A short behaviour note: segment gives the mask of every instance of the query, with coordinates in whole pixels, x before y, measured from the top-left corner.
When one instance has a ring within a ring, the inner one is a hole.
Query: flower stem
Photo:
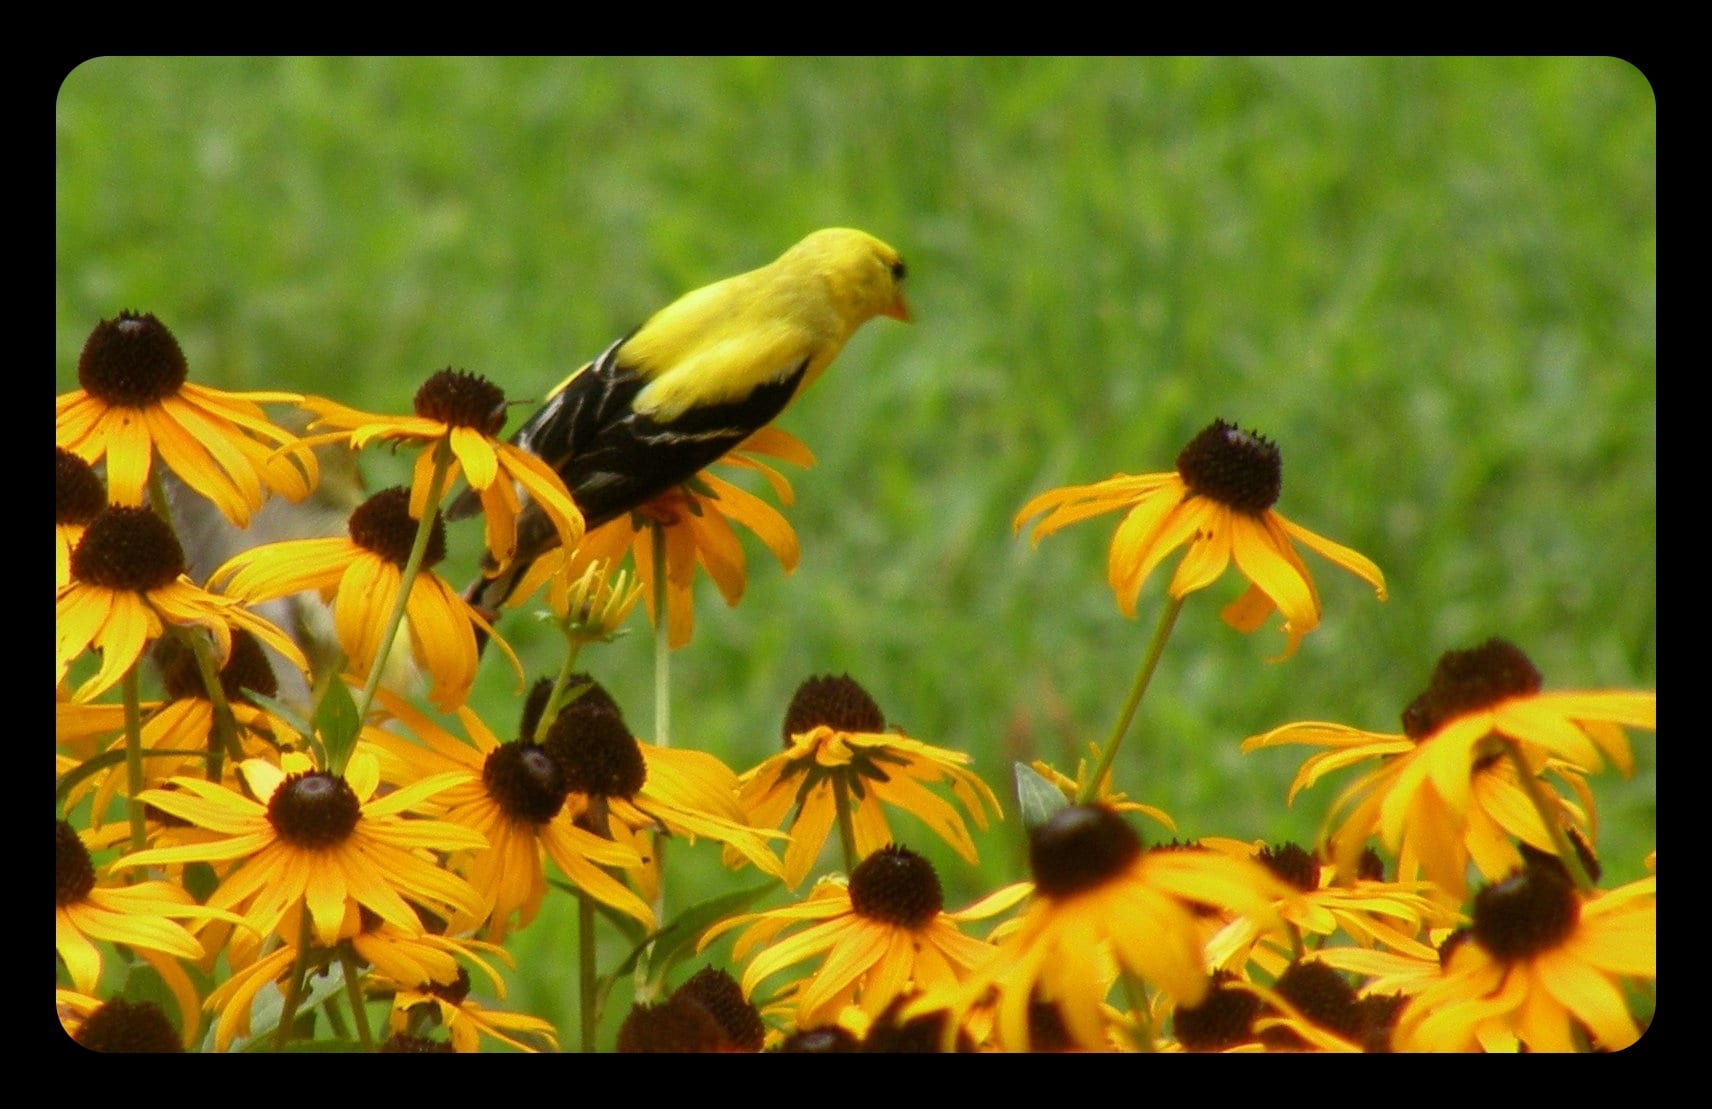
[[[364,720],[373,701],[405,615],[412,588],[423,564],[440,502],[446,487],[451,458],[449,440],[438,440],[434,446],[434,462],[426,508],[418,524],[412,547],[402,572],[400,586],[358,704],[357,720]],[[331,773],[342,774],[343,765],[328,768]]]
[[[122,678],[122,695],[125,725],[128,807],[132,851],[140,851],[146,847],[146,827],[145,806],[139,796],[145,786],[142,754],[140,701],[137,667],[134,663]]]
[[[596,1037],[598,1022],[596,1006],[595,910],[593,900],[587,893],[579,891],[577,895],[578,913],[578,966],[579,1018],[581,1050],[585,1053],[593,1053],[596,1049]]]
[[[276,1051],[284,1050],[290,1042],[298,1008],[301,1000],[309,962],[311,934],[311,913],[305,900],[299,903],[300,925],[297,941],[297,953],[291,971],[275,1037],[274,1046]]]
[[[360,970],[348,944],[340,944],[339,958],[344,977],[348,1002],[352,1011],[359,1041],[365,1051],[374,1051],[373,1036],[370,1028],[359,976]]]
[[[652,525],[651,539],[654,575],[654,703],[655,715],[654,744],[662,749],[670,746],[670,622],[668,611],[665,526],[657,522]],[[651,834],[656,872],[660,876],[653,907],[656,921],[665,922],[665,897],[666,893],[664,859],[666,840],[657,831]]]
[[[1529,768],[1519,743],[1501,735],[1501,740],[1509,760],[1516,769],[1518,782],[1539,816],[1559,859],[1565,867],[1580,893],[1587,895],[1594,891],[1595,885],[1573,844],[1535,776]]]
[[[1110,771],[1117,751],[1128,729],[1160,659],[1183,604],[1181,598],[1170,598],[1112,733],[1103,750],[1096,768],[1082,784],[1076,800],[1076,804],[1088,804],[1098,796],[1101,783]]]
[[[838,828],[845,861],[845,875],[852,874],[860,861],[856,847],[847,784],[842,775],[835,773],[832,777]]]

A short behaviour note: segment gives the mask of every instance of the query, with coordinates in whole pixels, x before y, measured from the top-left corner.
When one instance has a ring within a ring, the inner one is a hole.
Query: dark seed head
[[[790,747],[794,737],[823,724],[837,731],[853,733],[878,733],[884,730],[884,718],[875,701],[863,688],[846,674],[839,677],[828,676],[810,677],[799,686],[786,713],[783,726],[783,746]]]
[[[1274,848],[1263,848],[1257,856],[1257,860],[1277,877],[1300,891],[1309,892],[1318,889],[1320,866],[1312,854],[1294,843],[1287,843]]]
[[[582,692],[561,708],[561,714],[571,712],[605,712],[622,719],[622,713],[617,703],[603,686],[586,673],[579,672],[571,675],[567,680],[566,689],[582,688]],[[520,737],[533,738],[553,687],[553,680],[543,678],[534,684],[526,699],[520,723]]]
[[[486,758],[483,769],[483,781],[489,795],[507,816],[520,823],[544,824],[558,814],[568,793],[561,765],[543,748],[527,741],[520,740],[496,747]]]
[[[1509,698],[1537,694],[1543,686],[1543,677],[1520,649],[1502,638],[1492,638],[1480,646],[1469,650],[1446,652],[1438,661],[1428,687],[1402,712],[1403,733],[1418,741],[1431,735],[1456,717],[1491,707]]]
[[[267,810],[270,822],[283,840],[295,847],[306,850],[324,849],[344,843],[356,826],[361,816],[361,805],[355,793],[343,778],[319,771],[291,774],[278,787],[269,802]]]
[[[121,998],[114,998],[104,1003],[86,1018],[75,1036],[75,1041],[88,1050],[106,1053],[176,1053],[184,1050],[177,1032],[160,1007],[149,1000],[132,1002]]]
[[[114,506],[103,509],[92,521],[72,553],[70,566],[73,577],[87,584],[116,591],[148,592],[169,585],[186,571],[184,553],[170,526],[150,509]]]
[[[107,504],[105,487],[91,465],[79,456],[56,446],[56,525],[87,526]]]
[[[270,698],[277,694],[278,682],[264,650],[252,634],[245,629],[232,629],[232,651],[218,673],[226,701],[251,703],[248,694],[250,690]],[[154,655],[169,700],[191,699],[208,700],[209,696],[193,654],[177,637],[167,636],[155,644]]]
[[[455,1049],[449,1041],[434,1040],[426,1037],[413,1036],[403,1033],[393,1033],[379,1048],[379,1053],[455,1053]]]
[[[487,436],[496,436],[506,420],[505,397],[503,391],[482,376],[448,368],[432,375],[418,391],[413,402],[416,415],[455,427],[470,427]]]
[[[177,392],[187,378],[187,361],[174,335],[153,315],[123,311],[116,320],[100,322],[91,333],[79,358],[78,375],[80,385],[94,398],[116,407],[145,407]]]
[[[647,769],[638,743],[618,717],[604,712],[567,712],[562,712],[550,729],[543,747],[561,768],[567,788],[572,791],[592,796],[633,798],[645,785]]]
[[[92,860],[76,831],[67,821],[57,821],[56,834],[56,907],[63,907],[81,902],[94,887],[96,879]]]
[[[1037,890],[1047,896],[1061,898],[1095,888],[1125,869],[1141,852],[1141,841],[1130,825],[1110,809],[1095,805],[1064,807],[1030,833],[1030,863]]]
[[[1360,1026],[1355,991],[1338,971],[1317,961],[1298,961],[1285,970],[1274,985],[1274,989],[1312,1023],[1347,1038],[1357,1036]],[[1263,1034],[1261,1040],[1271,1046],[1291,1048],[1305,1046],[1293,1031],[1280,1027]]]
[[[1573,932],[1579,920],[1580,902],[1566,868],[1554,857],[1537,852],[1525,854],[1526,867],[1507,878],[1478,892],[1474,899],[1470,930],[1474,939],[1494,957],[1506,962],[1526,959],[1557,947]]]
[[[912,998],[900,995],[880,1014],[869,1028],[860,1048],[863,1053],[942,1053],[948,1013],[943,1010],[930,1011],[908,1019],[902,1019],[902,1012]],[[966,1033],[959,1028],[953,1050],[959,1053],[974,1052],[974,1045]]]
[[[923,857],[896,844],[881,848],[862,861],[851,874],[849,890],[853,910],[860,915],[909,929],[919,928],[930,922],[943,908],[943,890],[932,865]]]
[[[349,520],[349,534],[354,543],[401,568],[405,566],[415,540],[418,524],[409,514],[410,491],[400,486],[374,494],[353,512]],[[424,570],[437,564],[444,559],[446,552],[444,519],[436,512],[422,566]]]
[[[618,1032],[617,1049],[618,1053],[710,1053],[725,1050],[727,1045],[722,1029],[712,1013],[691,998],[680,1000],[675,996],[657,1005],[634,1004]]]
[[[1256,993],[1230,985],[1234,976],[1222,971],[1214,975],[1209,990],[1200,1004],[1193,1007],[1178,1007],[1173,1018],[1175,1035],[1178,1041],[1187,1051],[1220,1051],[1250,1041],[1253,1036],[1253,1022],[1260,1012],[1261,1000]]]
[[[1260,516],[1275,504],[1281,492],[1281,455],[1276,445],[1254,432],[1243,432],[1236,426],[1221,419],[1202,431],[1183,448],[1176,460],[1176,471],[1190,490],[1250,515]]]
[[[673,1001],[693,1002],[706,1010],[719,1025],[731,1051],[758,1052],[764,1047],[765,1027],[758,1009],[745,998],[738,982],[722,969],[706,967],[696,973],[674,992]]]

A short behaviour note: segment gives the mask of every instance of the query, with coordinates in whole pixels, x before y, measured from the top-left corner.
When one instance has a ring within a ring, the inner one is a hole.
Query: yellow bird
[[[511,440],[555,467],[592,529],[683,482],[765,426],[826,369],[857,330],[877,314],[908,322],[910,314],[901,291],[907,268],[896,250],[863,231],[832,227],[811,233],[770,264],[687,293],[656,313],[562,383]],[[490,566],[465,596],[474,605],[496,612],[530,563],[559,544],[556,530],[540,509],[531,505],[519,516],[517,557],[505,567]],[[467,491],[448,513],[453,519],[473,514],[480,503]]]

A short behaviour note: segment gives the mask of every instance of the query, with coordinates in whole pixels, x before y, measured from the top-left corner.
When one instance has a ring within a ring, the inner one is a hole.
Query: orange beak
[[[909,308],[903,297],[900,293],[894,302],[882,311],[882,314],[906,323],[912,322],[913,317]]]

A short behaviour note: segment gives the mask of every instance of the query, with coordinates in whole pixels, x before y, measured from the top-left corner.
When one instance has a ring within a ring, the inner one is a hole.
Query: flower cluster
[[[1245,634],[1281,615],[1284,661],[1325,618],[1299,543],[1388,596],[1376,564],[1280,515],[1282,454],[1263,436],[1216,421],[1181,450],[1174,470],[1057,489],[1032,498],[1014,518],[1035,537],[1117,511],[1106,575],[1121,614],[1134,618],[1153,571],[1177,554],[1156,632],[1109,736],[1075,772],[1018,763],[1014,813],[976,770],[976,755],[906,733],[850,675],[809,676],[784,709],[772,754],[741,770],[673,734],[670,652],[691,642],[697,567],[734,606],[748,583],[739,522],[790,570],[800,555],[792,527],[764,500],[707,471],[592,529],[552,465],[502,435],[506,398],[481,376],[447,369],[427,379],[407,416],[385,416],[294,393],[226,393],[194,385],[178,342],[154,316],[127,312],[94,328],[78,364],[80,389],[56,401],[56,1010],[69,1035],[90,1049],[120,1051],[316,1046],[388,1051],[558,1050],[683,1051],[1615,1051],[1647,1029],[1656,969],[1656,877],[1603,888],[1591,775],[1634,767],[1629,732],[1657,727],[1652,692],[1553,690],[1519,647],[1500,638],[1445,654],[1390,735],[1329,722],[1283,724],[1247,738],[1243,751],[1310,746],[1287,799],[1352,770],[1313,844],[1143,838],[1136,813],[1175,833],[1173,815],[1130,797],[1141,756],[1125,742],[1173,626],[1191,599],[1234,569],[1247,584],[1221,617]],[[517,940],[562,895],[576,914],[574,1022],[558,1023],[504,1006]],[[263,537],[244,530],[277,505],[322,499],[325,461],[378,445],[415,452],[410,485],[381,491],[297,534]],[[580,656],[617,636],[642,606],[657,642],[655,728],[644,740]],[[503,608],[541,601],[564,642],[553,673],[523,694],[523,663],[498,630],[504,614],[472,602],[498,574],[516,575]],[[973,870],[1002,836],[1028,870],[954,909],[933,856]],[[758,472],[787,506],[791,485],[760,457],[813,462],[797,440],[765,428],[722,461]],[[521,711],[501,723],[470,698],[488,642],[515,670]],[[444,577],[449,521],[480,510],[484,547],[466,590]],[[707,889],[687,905],[670,872],[707,840],[697,875],[741,871],[745,887]],[[185,515],[205,502],[239,541],[211,560]],[[165,986],[166,1006],[128,987],[140,967]]]

